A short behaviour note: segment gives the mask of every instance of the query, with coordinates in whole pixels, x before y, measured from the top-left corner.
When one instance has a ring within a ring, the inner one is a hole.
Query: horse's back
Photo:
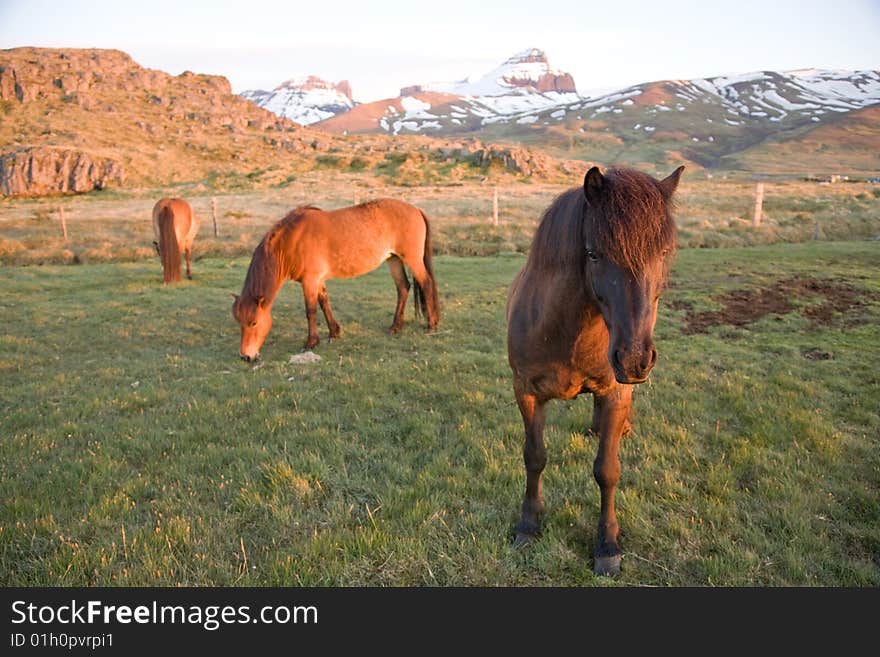
[[[421,259],[424,254],[427,232],[427,221],[420,209],[405,202],[394,199],[381,199],[327,212],[314,207],[304,209],[287,237],[287,250],[296,253],[302,270],[295,278],[302,276],[320,278],[349,278],[364,274],[377,268],[391,256],[396,255],[405,260],[412,257]]]
[[[390,198],[383,198],[327,212],[328,220],[336,227],[349,227],[354,230],[365,229],[370,230],[380,236],[389,236],[408,235],[414,231],[420,234],[424,233],[425,217],[420,209],[406,202]]]

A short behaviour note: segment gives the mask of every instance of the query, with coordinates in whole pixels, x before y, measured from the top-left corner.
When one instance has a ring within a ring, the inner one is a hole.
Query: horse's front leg
[[[331,341],[340,337],[341,333],[341,328],[332,313],[329,300],[329,296],[325,285],[322,285],[318,295],[318,300],[329,329],[329,338]]]
[[[304,350],[308,350],[312,349],[318,345],[320,340],[317,331],[317,325],[316,316],[318,304],[318,297],[322,284],[312,281],[303,280],[302,284],[308,328],[308,336],[304,346]]]
[[[525,439],[523,453],[526,475],[526,488],[522,506],[522,516],[516,527],[515,546],[524,545],[540,534],[542,517],[544,512],[541,477],[546,464],[546,450],[543,437],[545,418],[544,403],[538,402],[536,397],[516,391],[516,400],[523,419],[525,430]]]
[[[610,394],[596,397],[595,412],[597,416],[594,420],[599,436],[599,447],[593,470],[594,476],[600,488],[601,502],[594,567],[595,574],[609,576],[619,574],[622,552],[618,544],[618,535],[619,529],[615,513],[614,498],[616,489],[620,476],[620,464],[618,452],[620,439],[628,423],[632,397],[632,387],[628,385],[617,385]]]
[[[597,396],[593,396],[593,415],[591,424],[584,432],[586,436],[599,436],[599,423],[601,415],[600,406],[600,398]],[[632,430],[632,409],[623,426],[622,436],[628,436]]]

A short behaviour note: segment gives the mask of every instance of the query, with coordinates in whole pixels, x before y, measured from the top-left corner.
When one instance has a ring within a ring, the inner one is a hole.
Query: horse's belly
[[[342,257],[338,254],[334,254],[331,264],[330,270],[327,274],[326,278],[352,278],[366,274],[380,267],[392,254],[390,249],[375,250],[369,249]]]

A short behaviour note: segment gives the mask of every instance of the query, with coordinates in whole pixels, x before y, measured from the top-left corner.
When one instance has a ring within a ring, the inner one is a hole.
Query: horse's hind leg
[[[602,396],[596,396],[596,412],[598,419],[599,446],[593,469],[594,477],[600,487],[601,503],[597,542],[594,553],[594,572],[598,575],[615,575],[619,573],[622,552],[618,544],[618,524],[616,518],[614,503],[615,492],[620,475],[620,463],[618,453],[619,443],[625,427],[628,423],[632,396],[632,387],[628,385],[615,386],[612,393]]]
[[[397,289],[397,304],[392,324],[388,331],[392,334],[396,334],[403,327],[404,319],[404,310],[410,286],[410,282],[406,274],[402,260],[397,255],[391,255],[387,261],[389,269]]]
[[[436,327],[439,321],[435,307],[431,300],[436,299],[435,282],[433,278],[428,272],[424,264],[421,260],[406,261],[412,272],[415,282],[421,288],[422,296],[426,301],[425,310],[428,328],[432,330]]]
[[[329,338],[331,341],[340,337],[341,333],[341,327],[335,319],[330,306],[329,297],[327,290],[326,285],[322,285],[318,295],[318,300],[329,329]]]
[[[186,272],[187,278],[191,280],[192,278],[191,264],[192,246],[190,245],[185,248],[184,255],[185,253],[186,268]]]
[[[541,521],[544,511],[541,477],[546,464],[546,450],[543,437],[545,418],[544,403],[538,402],[534,396],[515,391],[517,403],[523,419],[525,430],[525,439],[523,453],[526,472],[526,488],[522,506],[522,516],[516,527],[515,546],[524,545],[540,533]]]

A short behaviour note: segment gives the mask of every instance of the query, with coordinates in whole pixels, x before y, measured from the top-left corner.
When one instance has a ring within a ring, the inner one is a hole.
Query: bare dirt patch
[[[848,283],[802,276],[795,276],[777,282],[771,286],[752,289],[734,290],[714,299],[723,306],[720,310],[695,312],[690,302],[673,302],[670,307],[686,311],[686,323],[683,329],[684,334],[703,333],[713,326],[746,326],[768,315],[783,316],[795,310],[794,299],[813,301],[818,297],[822,299],[821,303],[807,305],[799,310],[809,319],[813,327],[826,326],[841,318],[845,326],[857,325],[863,321],[856,312],[878,297],[878,295],[858,290]]]

